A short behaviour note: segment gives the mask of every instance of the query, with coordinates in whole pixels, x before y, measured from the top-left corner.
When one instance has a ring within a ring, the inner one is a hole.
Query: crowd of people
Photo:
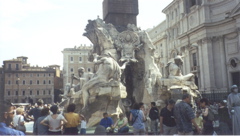
[[[134,103],[130,112],[129,119],[125,114],[121,113],[114,123],[113,119],[107,113],[103,113],[103,117],[100,121],[99,125],[96,128],[94,134],[97,135],[107,135],[107,133],[128,134],[131,125],[133,130],[133,135],[209,135],[239,135],[240,113],[239,109],[240,105],[240,95],[238,92],[238,87],[234,84],[231,88],[231,94],[229,94],[228,99],[213,103],[207,99],[203,98],[195,102],[197,106],[194,110],[191,105],[191,95],[187,94],[182,94],[182,100],[175,101],[171,99],[167,101],[166,106],[160,110],[157,106],[155,102],[151,102],[151,107],[149,111],[145,103]],[[41,99],[37,101],[36,106],[19,107],[17,108],[7,101],[1,102],[3,109],[3,113],[0,117],[0,135],[25,135],[26,128],[24,128],[25,123],[32,119],[33,123],[33,135],[86,135],[87,122],[85,118],[82,114],[75,113],[76,105],[72,103],[68,105],[66,112],[60,111],[58,105],[45,105]]]

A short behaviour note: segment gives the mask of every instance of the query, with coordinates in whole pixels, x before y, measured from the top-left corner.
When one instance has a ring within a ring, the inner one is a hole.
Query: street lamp
[[[17,98],[17,102],[19,102],[19,93],[20,95],[19,86],[20,78],[18,76],[17,81],[18,89]]]

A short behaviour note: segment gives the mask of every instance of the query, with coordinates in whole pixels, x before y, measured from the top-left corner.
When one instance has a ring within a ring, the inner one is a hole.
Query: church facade
[[[222,91],[224,92],[229,91],[229,87],[234,84],[240,86],[240,45],[239,47],[240,39],[240,0],[172,0],[174,1],[164,8],[162,12],[166,14],[166,20],[150,30],[148,32],[152,40],[153,44],[157,46],[155,57],[159,57],[160,61],[158,65],[164,77],[166,72],[165,67],[169,61],[173,59],[177,55],[183,55],[184,63],[182,68],[183,74],[191,73],[195,73],[195,82],[199,88],[200,91],[205,91],[209,92],[214,91]]]

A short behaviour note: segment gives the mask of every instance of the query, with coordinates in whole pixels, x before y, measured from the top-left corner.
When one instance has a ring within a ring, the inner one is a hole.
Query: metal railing
[[[202,91],[200,92],[203,98],[207,98],[209,100],[213,102],[218,102],[223,100],[227,100],[227,98],[229,94],[229,92],[227,91],[223,91],[213,90],[211,91]]]

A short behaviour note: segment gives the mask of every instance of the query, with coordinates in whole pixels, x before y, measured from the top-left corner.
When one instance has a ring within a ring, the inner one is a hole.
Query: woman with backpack
[[[134,103],[133,108],[130,112],[130,116],[129,120],[132,122],[133,130],[133,134],[136,135],[145,135],[145,127],[144,122],[146,119],[142,111],[141,109],[140,111],[140,107],[138,103]]]
[[[202,110],[203,124],[203,135],[213,135],[214,130],[213,127],[214,114],[213,113],[209,107],[209,103],[208,99],[204,98],[203,97],[200,101],[200,106]]]

